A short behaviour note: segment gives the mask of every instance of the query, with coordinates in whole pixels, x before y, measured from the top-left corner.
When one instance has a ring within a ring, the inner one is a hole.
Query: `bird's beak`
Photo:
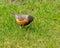
[[[34,18],[33,21],[34,22],[35,22]]]

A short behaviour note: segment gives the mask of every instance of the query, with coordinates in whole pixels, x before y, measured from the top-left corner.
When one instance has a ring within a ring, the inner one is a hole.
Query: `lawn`
[[[22,0],[24,1],[9,3],[5,1],[7,0],[0,0],[0,48],[60,48],[60,0]],[[15,18],[12,14],[12,13],[21,14],[25,14],[32,15],[34,18],[34,22],[33,22],[27,26],[23,27],[25,28],[20,28],[20,26],[16,23]],[[29,29],[28,27],[29,25]]]

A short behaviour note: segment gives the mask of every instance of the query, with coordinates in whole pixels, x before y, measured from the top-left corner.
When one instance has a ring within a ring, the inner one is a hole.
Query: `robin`
[[[19,24],[21,26],[25,26],[30,24],[34,19],[34,17],[30,15],[22,14],[14,14],[14,15],[16,19],[17,24]]]

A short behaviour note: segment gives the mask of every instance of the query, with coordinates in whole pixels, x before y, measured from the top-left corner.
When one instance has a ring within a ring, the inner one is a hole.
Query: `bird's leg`
[[[20,26],[20,28],[24,28],[24,26]]]

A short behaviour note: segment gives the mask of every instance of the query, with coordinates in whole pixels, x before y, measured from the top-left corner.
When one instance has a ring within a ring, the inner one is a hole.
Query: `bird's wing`
[[[18,19],[21,20],[27,20],[28,16],[29,15],[18,15]]]

